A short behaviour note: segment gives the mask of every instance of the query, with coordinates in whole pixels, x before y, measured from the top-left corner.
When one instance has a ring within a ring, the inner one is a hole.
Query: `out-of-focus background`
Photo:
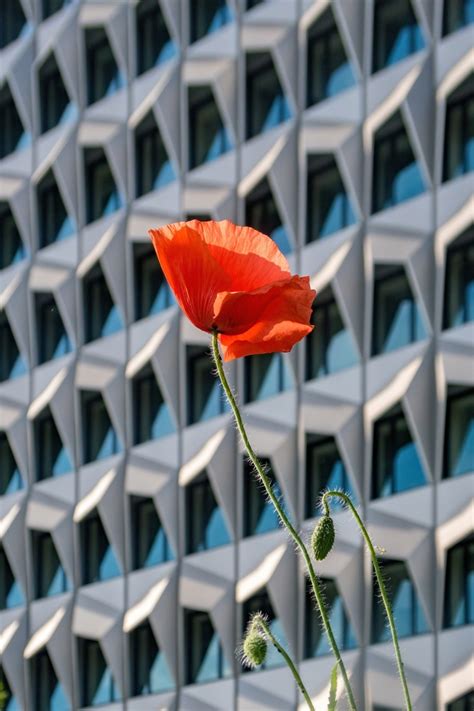
[[[270,234],[298,273],[309,274],[317,292],[314,333],[289,354],[247,358],[227,368],[242,402],[251,437],[292,520],[308,535],[316,523],[318,494],[329,485],[349,491],[361,508],[384,562],[416,711],[473,711],[474,548],[472,507],[474,456],[473,324],[474,314],[474,4],[473,0],[0,0],[0,678],[7,692],[7,711],[62,711],[101,705],[105,710],[288,711],[302,701],[286,667],[273,652],[262,669],[245,674],[234,653],[250,612],[261,609],[294,657],[318,708],[325,708],[332,659],[313,610],[303,569],[250,471],[212,372],[206,334],[196,331],[180,313],[164,280],[147,236],[147,228],[183,219],[230,219]],[[346,512],[338,510],[336,550],[319,566],[338,643],[343,650],[361,709],[379,711],[403,707],[387,630],[358,533]]]

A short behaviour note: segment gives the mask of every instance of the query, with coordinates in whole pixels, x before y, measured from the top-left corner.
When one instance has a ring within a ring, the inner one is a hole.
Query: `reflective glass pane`
[[[356,219],[352,206],[335,161],[331,160],[326,167],[308,170],[307,195],[307,242],[312,241],[316,239],[326,237],[354,223]]]
[[[208,479],[204,477],[203,479],[191,484],[186,487],[187,535],[187,552],[191,553],[208,549],[229,543],[230,539],[224,517],[215,497]]]
[[[446,415],[445,458],[445,466],[444,477],[459,476],[474,471],[474,391],[465,391],[458,394],[454,394],[448,397]]]
[[[20,471],[17,466],[16,461],[9,443],[6,432],[0,432],[0,496],[12,493],[23,488],[23,483]]]
[[[373,68],[374,72],[396,63],[423,48],[425,44],[421,29],[417,22],[410,0],[377,0],[374,7],[374,19]]]
[[[426,337],[426,332],[419,308],[413,297],[410,285],[404,271],[397,270],[393,272],[388,271],[386,276],[376,277],[374,287],[373,338],[373,355],[389,352]]]
[[[321,510],[318,505],[319,499],[325,489],[341,490],[348,494],[356,504],[356,498],[335,440],[333,437],[321,437],[317,435],[307,435],[306,446],[306,495],[305,499],[306,507],[305,517],[309,518],[321,515]],[[344,509],[339,499],[331,498],[331,509],[335,511]]]
[[[253,466],[244,458],[243,465],[244,516],[244,536],[256,535],[277,529],[279,525],[279,518],[272,503],[268,499],[263,487],[254,471]],[[271,461],[266,458],[260,458],[260,462],[264,468],[275,495],[280,502],[286,514],[290,515],[280,486],[271,467]]]

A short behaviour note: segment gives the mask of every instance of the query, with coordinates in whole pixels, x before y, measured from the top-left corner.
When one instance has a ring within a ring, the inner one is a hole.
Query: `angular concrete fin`
[[[431,579],[433,567],[435,563],[435,559],[434,546],[432,538],[427,531],[425,539],[416,547],[408,559],[407,562],[411,577],[415,586],[416,592],[423,609],[428,626],[432,630],[436,629],[435,612],[435,590],[431,585],[426,585],[426,581]]]
[[[360,356],[363,351],[363,290],[361,287],[361,282],[363,271],[363,262],[362,243],[360,239],[355,239],[347,255],[340,265],[334,278],[334,285],[337,296],[340,301],[339,307],[342,311],[343,318],[348,320],[355,342],[358,351],[357,355]]]
[[[433,481],[434,477],[435,435],[436,391],[433,352],[429,350],[424,357],[408,388],[404,397],[404,406],[409,422],[410,429],[414,438],[421,449],[420,453],[424,466],[427,481]]]
[[[427,238],[417,251],[412,254],[409,260],[408,270],[411,266],[412,273],[415,278],[415,283],[416,291],[414,295],[421,304],[425,313],[425,321],[427,328],[433,329],[434,318],[435,266],[433,261],[432,244],[431,239]],[[426,316],[428,320],[426,324]]]
[[[79,220],[79,212],[77,200],[78,187],[76,178],[77,178],[76,160],[77,148],[75,141],[75,133],[71,133],[66,139],[63,144],[60,152],[57,156],[54,163],[54,172],[59,189],[67,211],[73,218],[77,227]]]
[[[168,150],[172,151],[170,157],[175,165],[180,166],[181,162],[180,127],[176,117],[179,113],[180,97],[180,88],[181,90],[179,71],[174,71],[164,85],[154,109],[158,119],[158,123],[162,138]]]
[[[336,21],[339,25],[339,31],[342,36],[342,29],[347,35],[346,39],[350,42],[351,48],[358,64],[356,75],[361,73],[361,69],[363,65],[364,33],[364,5],[362,0],[352,0],[352,2],[346,2],[343,0],[336,0],[334,7],[334,13]],[[348,61],[352,60],[351,54],[346,51]]]
[[[341,177],[346,185],[346,189],[357,221],[362,214],[363,208],[363,187],[364,183],[363,176],[363,155],[362,134],[359,128],[341,145],[339,153]],[[354,197],[356,201],[354,204]]]
[[[117,561],[120,566],[123,574],[126,568],[125,553],[125,546],[123,526],[124,511],[123,502],[123,476],[122,471],[117,470],[114,479],[105,492],[97,507],[100,513],[103,525],[110,543],[111,544],[118,559]]]
[[[236,445],[234,431],[229,428],[226,433],[216,452],[208,464],[206,469],[219,505],[225,517],[229,534],[233,539],[236,535],[236,504],[235,487],[234,466]]]
[[[293,160],[293,156],[296,155],[297,145],[296,134],[292,131],[287,137],[285,142],[280,152],[276,157],[269,171],[269,182],[283,220],[287,223],[291,230],[292,244],[295,245],[296,241],[296,230],[298,205],[297,190],[297,176],[296,161]]]
[[[296,619],[295,593],[296,577],[296,560],[295,553],[292,547],[288,546],[284,554],[272,574],[266,585],[274,610],[275,614],[280,620],[292,654],[296,651],[295,625]]]

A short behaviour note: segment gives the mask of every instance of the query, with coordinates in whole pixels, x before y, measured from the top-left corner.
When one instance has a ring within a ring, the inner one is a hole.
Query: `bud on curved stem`
[[[311,539],[311,543],[315,559],[319,561],[325,559],[331,550],[333,546],[335,538],[334,524],[332,519],[329,514],[325,514],[319,521],[314,530]]]

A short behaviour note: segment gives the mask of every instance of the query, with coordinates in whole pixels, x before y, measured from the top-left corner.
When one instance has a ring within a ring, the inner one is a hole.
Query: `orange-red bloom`
[[[218,222],[194,220],[172,224],[149,231],[161,266],[180,306],[194,325],[207,332],[217,330],[225,361],[248,355],[276,352],[287,352],[314,328],[310,325],[311,307],[316,294],[309,286],[309,277],[292,276],[287,261],[270,238],[251,228],[238,226],[226,220]]]

